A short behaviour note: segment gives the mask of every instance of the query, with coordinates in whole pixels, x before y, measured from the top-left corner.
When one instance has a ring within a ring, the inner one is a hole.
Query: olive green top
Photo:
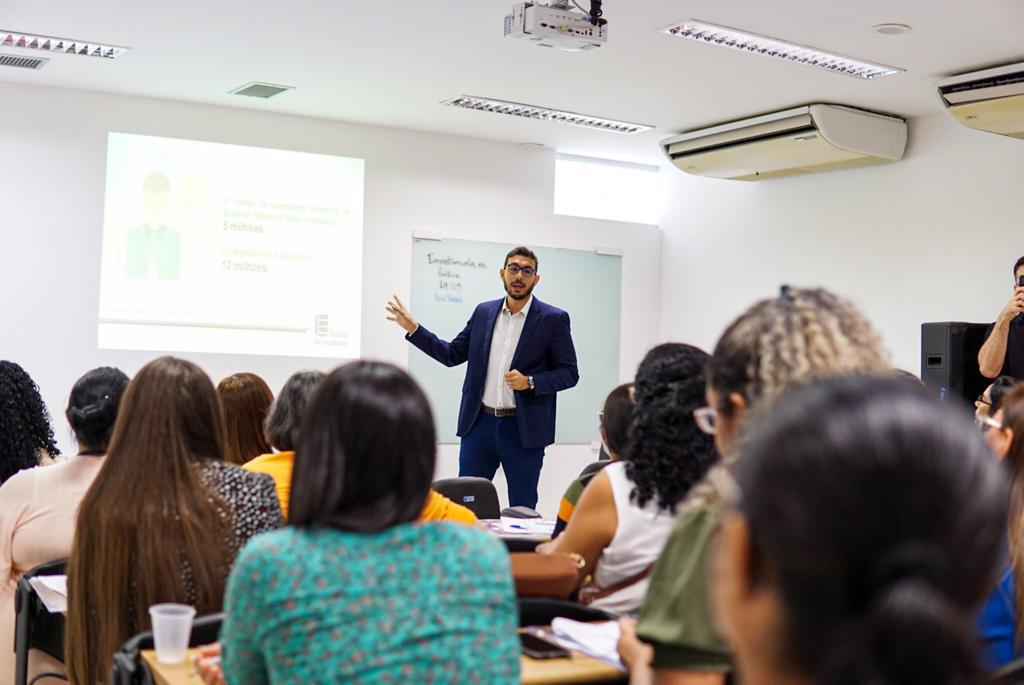
[[[733,668],[730,650],[714,629],[710,597],[708,593],[708,562],[711,538],[718,526],[722,509],[721,499],[713,498],[683,508],[650,577],[650,585],[639,616],[638,636],[654,646],[653,668],[660,669],[730,672]]]

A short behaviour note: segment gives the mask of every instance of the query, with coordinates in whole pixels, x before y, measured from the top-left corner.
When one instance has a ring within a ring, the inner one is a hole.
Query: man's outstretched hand
[[[408,333],[412,333],[417,329],[418,325],[411,314],[401,302],[396,294],[390,299],[386,306],[386,310],[391,315],[386,318],[395,322]]]

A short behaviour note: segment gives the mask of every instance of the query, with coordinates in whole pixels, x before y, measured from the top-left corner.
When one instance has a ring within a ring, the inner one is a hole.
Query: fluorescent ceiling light
[[[519,117],[565,123],[599,130],[630,134],[651,130],[652,126],[625,122],[541,107],[479,97],[462,95],[442,102],[441,104],[467,109],[491,112]]]
[[[110,59],[116,59],[131,48],[103,44],[87,41],[0,30],[0,46],[58,52]]]
[[[662,33],[709,44],[782,59],[850,76],[869,80],[901,73],[902,69],[864,61],[829,52],[727,27],[711,24],[696,20],[688,20],[659,29]]]

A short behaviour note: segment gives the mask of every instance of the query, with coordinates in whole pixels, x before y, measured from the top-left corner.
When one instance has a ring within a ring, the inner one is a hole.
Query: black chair
[[[153,632],[145,632],[135,636],[122,645],[114,655],[110,685],[154,685],[154,681],[150,672],[141,659],[141,651],[154,649]],[[224,616],[223,612],[196,617],[193,624],[188,647],[194,647],[218,641],[221,626]]]
[[[989,682],[992,685],[1024,685],[1024,658],[1010,662],[996,671]]]
[[[500,508],[497,492],[492,482],[488,479],[477,477],[459,477],[435,481],[431,486],[434,490],[451,500],[468,508],[480,519],[495,519],[500,517]]]
[[[34,648],[64,663],[64,637],[65,619],[62,613],[53,614],[49,612],[29,582],[32,577],[50,575],[64,575],[66,568],[67,560],[63,559],[42,564],[30,570],[17,581],[15,595],[15,610],[16,614],[14,650],[16,654],[15,669],[15,685],[29,685],[28,674],[29,652]],[[48,678],[66,680],[64,675],[47,673],[38,675],[32,679],[32,683]]]
[[[572,601],[542,598],[517,598],[517,604],[519,612],[519,627],[550,625],[553,618],[560,617],[578,621],[601,621],[614,620],[614,616],[602,610],[581,605]]]

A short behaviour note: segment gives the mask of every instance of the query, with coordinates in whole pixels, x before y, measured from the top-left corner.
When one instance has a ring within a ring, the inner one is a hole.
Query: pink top
[[[13,682],[15,658],[13,649],[15,624],[14,601],[17,580],[27,571],[40,564],[68,557],[71,550],[78,505],[104,462],[104,457],[76,456],[64,462],[23,470],[8,479],[0,488],[0,683]],[[31,653],[28,678],[39,672],[54,671],[63,672],[63,666],[40,653]]]

